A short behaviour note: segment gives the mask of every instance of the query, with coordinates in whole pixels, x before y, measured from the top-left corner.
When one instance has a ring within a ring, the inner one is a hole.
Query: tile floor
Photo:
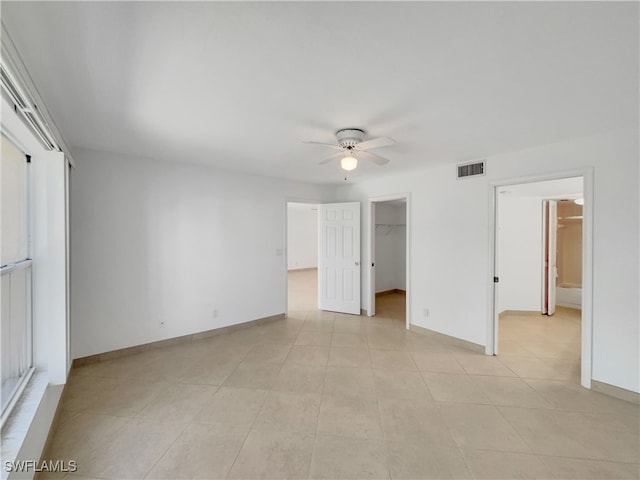
[[[404,302],[399,296],[380,297],[375,319],[316,311],[314,294],[302,299],[291,284],[289,319],[72,370],[62,410],[62,416],[45,458],[77,460],[78,471],[64,478],[127,479],[227,478],[374,479],[504,479],[529,478],[586,479],[639,478],[639,406],[580,388],[575,379],[575,346],[572,339],[553,349],[544,334],[518,346],[516,322],[525,323],[527,334],[552,328],[553,321],[545,322],[544,329],[529,329],[529,322],[517,318],[503,328],[503,356],[488,357],[458,348],[434,337],[404,330]]]

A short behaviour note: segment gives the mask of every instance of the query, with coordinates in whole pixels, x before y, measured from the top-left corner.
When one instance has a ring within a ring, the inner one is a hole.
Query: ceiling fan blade
[[[397,142],[388,137],[381,137],[375,138],[370,140],[359,143],[356,148],[359,150],[365,150],[378,148],[393,145]]]
[[[371,152],[365,151],[358,151],[356,157],[358,158],[362,158],[370,161],[378,165],[384,165],[390,162],[389,161],[389,160],[385,158]]]
[[[341,158],[345,155],[343,154],[345,153],[341,152],[332,155],[318,162],[318,165],[323,165],[329,163],[334,160]]]
[[[342,147],[338,146],[339,145],[325,143],[321,142],[309,141],[305,141],[301,143],[320,145],[325,146],[336,149],[342,150]]]

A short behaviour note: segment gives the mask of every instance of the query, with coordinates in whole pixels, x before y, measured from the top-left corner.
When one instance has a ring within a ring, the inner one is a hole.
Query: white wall
[[[318,241],[318,232],[317,205],[311,204],[289,203],[287,207],[287,264],[289,270],[312,268],[317,268],[318,253],[317,249]]]
[[[376,226],[375,233],[375,258],[376,292],[382,292],[397,289],[406,290],[406,226],[401,226],[406,224],[406,204],[400,204],[385,202],[375,203]],[[397,225],[391,228],[386,225]]]
[[[499,253],[498,275],[500,279],[499,297],[498,302],[500,312],[507,310],[541,311],[542,239],[542,199],[531,197],[514,197],[507,194],[501,194],[499,202],[499,239],[498,243]]]
[[[517,179],[590,166],[594,167],[593,352],[593,379],[634,391],[640,391],[639,378],[639,255],[638,132],[636,126],[625,130],[489,157],[486,176],[461,180],[455,179],[455,166],[437,165],[418,172],[399,174],[343,187],[342,199],[366,201],[369,197],[410,192],[413,206],[410,213],[412,253],[411,280],[412,290],[410,312],[414,324],[483,345],[487,343],[488,306],[490,282],[493,275],[489,265],[490,182]],[[363,259],[367,256],[369,226],[365,217],[363,228]],[[363,269],[363,285],[367,285],[368,269]],[[429,317],[423,317],[423,307],[429,307]],[[630,206],[622,211],[618,207],[622,204]]]
[[[71,188],[72,312],[72,345],[74,358],[244,322],[285,312],[285,220],[287,200],[325,201],[334,195],[333,188],[226,172],[188,164],[119,157],[110,154],[80,150],[74,153],[78,164],[73,173]]]

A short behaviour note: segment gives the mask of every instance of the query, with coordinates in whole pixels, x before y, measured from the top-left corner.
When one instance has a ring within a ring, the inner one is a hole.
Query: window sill
[[[16,460],[24,444],[30,429],[33,423],[39,408],[43,401],[48,385],[48,376],[46,371],[35,371],[32,376],[2,428],[1,437],[0,457],[2,458],[2,480],[8,478],[9,474],[5,466],[5,462],[11,462]],[[46,438],[41,440],[43,446]]]

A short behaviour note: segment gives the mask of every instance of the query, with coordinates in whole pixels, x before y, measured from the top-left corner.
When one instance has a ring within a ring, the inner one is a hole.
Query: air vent
[[[482,161],[457,165],[457,179],[464,178],[474,176],[485,175],[485,167],[486,161]]]

